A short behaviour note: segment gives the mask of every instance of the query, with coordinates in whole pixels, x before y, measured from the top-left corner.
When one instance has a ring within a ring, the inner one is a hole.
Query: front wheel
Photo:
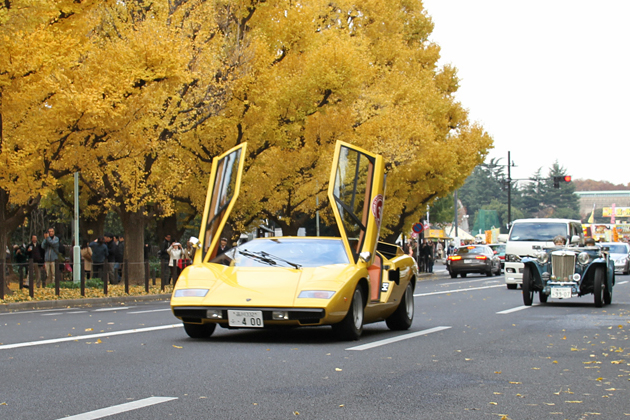
[[[517,289],[518,284],[512,284],[508,283],[507,285],[506,283],[507,289],[513,290]]]
[[[192,338],[206,338],[210,337],[213,333],[216,327],[216,323],[200,324],[196,324],[184,323],[184,328],[187,334]]]
[[[467,276],[467,273],[461,273],[461,277],[464,278]]]
[[[594,288],[593,286],[594,302],[595,306],[599,308],[603,306],[604,302],[604,295],[606,286],[605,283],[605,271],[603,267],[596,267],[594,275]]]
[[[522,289],[523,301],[525,306],[531,306],[533,302],[534,291],[533,288],[533,277],[531,273],[531,270],[529,266],[525,266],[523,270],[522,285]]]
[[[340,339],[348,341],[358,340],[362,333],[363,327],[364,308],[361,287],[357,286],[355,290],[351,304],[347,314],[341,322],[333,325],[333,330]]]
[[[541,290],[540,292],[539,290],[539,299],[541,303],[546,303],[548,299],[548,295],[546,294]]]
[[[389,329],[394,330],[405,330],[409,329],[413,322],[414,308],[413,286],[410,281],[407,285],[406,289],[396,311],[386,319],[386,323]]]

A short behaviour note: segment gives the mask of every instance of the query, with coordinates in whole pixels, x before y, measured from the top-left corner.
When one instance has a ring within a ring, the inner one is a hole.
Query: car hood
[[[197,288],[206,288],[210,290],[204,298],[197,298],[197,303],[206,306],[271,307],[285,307],[300,306],[297,298],[302,290],[315,290],[338,291],[352,276],[356,271],[356,267],[350,264],[340,264],[298,269],[279,267],[227,267],[208,264],[201,267],[189,267],[178,280],[176,289]],[[190,298],[186,298],[188,304]]]
[[[624,258],[628,258],[628,256],[627,254],[611,253],[609,254],[610,258],[616,261],[620,260]]]

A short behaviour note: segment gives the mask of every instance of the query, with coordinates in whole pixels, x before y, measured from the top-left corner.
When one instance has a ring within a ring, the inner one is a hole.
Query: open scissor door
[[[206,262],[215,257],[218,249],[219,237],[227,221],[229,215],[239,194],[247,144],[245,143],[233,148],[221,155],[213,159],[210,179],[201,227],[200,242],[203,252],[196,253]],[[194,262],[199,262],[196,258]]]
[[[368,264],[372,263],[378,239],[382,219],[384,186],[384,165],[382,157],[368,152],[350,144],[338,141],[336,145],[329,185],[328,194],[339,229],[349,254],[353,256],[355,263],[359,261],[359,255],[366,251],[370,253]]]

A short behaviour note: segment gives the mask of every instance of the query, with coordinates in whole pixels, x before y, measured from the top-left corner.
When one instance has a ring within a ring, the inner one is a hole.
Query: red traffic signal
[[[560,184],[561,182],[565,182],[566,183],[571,182],[572,178],[571,176],[567,175],[563,176],[554,176],[553,179],[553,184],[554,188],[560,188]]]

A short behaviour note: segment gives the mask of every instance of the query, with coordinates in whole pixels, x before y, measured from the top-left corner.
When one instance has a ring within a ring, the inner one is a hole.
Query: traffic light
[[[567,175],[563,176],[554,176],[553,179],[553,184],[554,188],[560,188],[560,183],[566,183],[571,182],[572,179],[571,176]]]

